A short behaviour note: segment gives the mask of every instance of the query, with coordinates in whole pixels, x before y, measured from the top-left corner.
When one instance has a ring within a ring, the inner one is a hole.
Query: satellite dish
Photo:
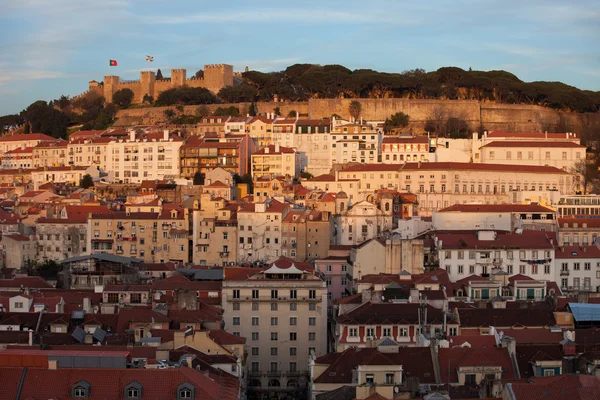
[[[398,386],[394,386],[394,393],[399,393],[399,387]]]

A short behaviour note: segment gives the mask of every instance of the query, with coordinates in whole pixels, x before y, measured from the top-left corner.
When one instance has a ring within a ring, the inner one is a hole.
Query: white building
[[[161,134],[137,134],[132,131],[128,139],[114,139],[107,145],[107,169],[111,174],[112,182],[135,183],[140,183],[144,180],[160,180],[166,177],[175,178],[179,176],[179,149],[184,143],[183,139],[175,135],[170,135],[167,129]]]
[[[590,246],[562,246],[556,250],[556,263],[554,280],[559,284],[562,292],[567,292],[574,293],[584,291],[591,291],[595,292],[600,291],[600,277],[598,273],[600,270],[600,249],[594,244]]]
[[[276,144],[264,147],[252,154],[252,175],[254,179],[266,176],[273,178],[279,176],[297,177],[300,173],[300,157],[296,150],[290,147],[286,147]]]
[[[551,166],[568,171],[578,161],[586,157],[586,147],[569,141],[558,142],[540,141],[504,141],[494,141],[488,144],[483,145],[480,149],[480,163],[491,163],[521,165],[528,165]]]
[[[374,204],[366,201],[362,201],[345,208],[335,217],[336,225],[336,243],[342,245],[356,245],[364,242],[370,239],[380,237],[382,233],[392,229],[393,217],[392,213],[391,200],[385,199],[381,204],[383,210],[379,208]],[[339,193],[336,199],[336,203],[345,201]],[[386,203],[388,207],[386,212]]]
[[[380,161],[381,148],[383,139],[383,133],[376,130],[374,126],[368,124],[358,123],[350,123],[342,125],[336,123],[332,126],[330,143],[332,150],[331,149],[332,164],[343,164],[353,162],[372,164]]]
[[[429,138],[426,136],[407,137],[399,136],[389,136],[383,138],[382,144],[381,159],[382,163],[395,163],[423,161],[429,161]]]
[[[85,175],[90,175],[95,180],[99,178],[98,166],[90,166],[41,167],[31,171],[32,181],[34,186],[34,190],[38,190],[40,186],[48,182],[59,183],[68,183],[77,186]]]
[[[490,276],[499,271],[503,271],[508,276],[519,274],[526,275],[537,280],[554,280],[556,276],[554,268],[556,237],[555,233],[539,231],[520,230],[516,233],[498,232],[490,230],[480,230],[474,233],[467,232],[435,233],[434,238],[440,267],[446,270],[451,281],[457,281],[472,275]]]

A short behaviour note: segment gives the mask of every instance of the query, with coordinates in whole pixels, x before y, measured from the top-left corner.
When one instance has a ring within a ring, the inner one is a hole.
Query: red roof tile
[[[565,374],[552,377],[532,377],[525,382],[519,382],[511,383],[508,389],[510,397],[517,399],[540,400],[562,400],[566,399],[573,400],[587,400],[600,398],[600,378],[588,375],[575,375]]]
[[[277,152],[277,146],[275,145],[270,145],[263,147],[256,151],[253,155],[272,155],[285,154],[289,154],[296,153],[294,149],[289,147],[279,146],[278,145],[279,149]],[[267,151],[268,148],[268,153]]]
[[[224,330],[218,329],[216,330],[209,330],[208,336],[216,343],[222,346],[240,344],[246,344],[246,338],[233,335]]]
[[[495,141],[482,146],[482,148],[491,147],[491,148],[508,147],[515,148],[513,147],[524,148],[548,148],[552,147],[567,148],[580,148],[585,149],[585,146],[580,145],[576,143],[569,141],[527,141],[510,141],[502,140],[500,141]]]
[[[556,249],[555,254],[555,259],[581,259],[596,258],[600,258],[600,249],[595,245],[590,246],[562,246]]]
[[[494,213],[544,213],[553,214],[556,212],[549,208],[535,204],[458,204],[437,211],[438,213],[443,212],[454,212],[477,213],[485,212]]]
[[[441,348],[439,351],[439,360],[442,382],[449,382],[453,383],[458,382],[457,371],[459,367],[479,367],[492,366],[502,367],[502,380],[511,379],[517,379],[507,348],[467,348],[455,347],[453,348]]]
[[[7,136],[0,137],[0,142],[5,142],[26,141],[30,140],[51,141],[57,140],[47,135],[39,133],[31,133],[29,134],[18,134]]]
[[[496,240],[479,240],[476,233],[463,231],[450,233],[436,233],[435,235],[443,244],[443,249],[487,249],[491,248],[530,249],[553,249],[554,247],[550,240],[556,243],[556,234],[552,232],[525,230],[522,234],[501,232],[497,232]]]

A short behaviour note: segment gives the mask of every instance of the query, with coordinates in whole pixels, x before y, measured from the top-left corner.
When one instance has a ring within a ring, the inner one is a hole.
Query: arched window
[[[345,204],[343,203],[345,202],[341,202],[340,205],[340,212],[344,211]]]
[[[184,382],[177,387],[177,400],[192,399],[194,398],[195,394],[195,387],[191,384],[188,382]]]
[[[249,386],[254,387],[260,387],[261,385],[261,381],[258,379],[252,379],[249,384]]]
[[[271,379],[268,383],[268,386],[271,387],[278,387],[280,386],[280,382],[279,381],[275,379]]]
[[[298,387],[299,385],[298,386],[298,381],[295,379],[290,379],[287,383],[287,387]]]
[[[389,202],[386,202],[385,205],[385,211],[389,211],[390,210],[390,206]]]

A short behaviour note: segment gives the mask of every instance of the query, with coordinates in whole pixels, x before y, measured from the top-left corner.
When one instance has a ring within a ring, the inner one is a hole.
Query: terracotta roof
[[[64,147],[66,148],[69,143],[68,141],[59,139],[60,140],[41,142],[34,147],[37,148],[60,148]]]
[[[360,325],[371,324],[375,325],[388,324],[404,324],[406,325],[419,323],[419,311],[420,304],[414,303],[378,303],[366,302],[360,306],[344,314],[339,315],[336,320],[339,324],[352,325]],[[442,324],[444,320],[443,315],[443,311],[427,304],[427,319],[429,324]],[[455,323],[451,318],[447,318],[447,322],[451,324]]]
[[[206,185],[205,188],[229,188],[229,186],[225,184],[218,180],[213,182],[209,185]]]
[[[297,122],[297,126],[330,126],[331,121],[328,119],[321,119],[323,120],[315,119],[299,119]]]
[[[382,353],[376,348],[350,348],[340,353],[330,353],[316,359],[316,364],[323,364],[328,365],[327,369],[314,380],[315,383],[331,383],[342,384],[346,383],[351,384],[353,375],[352,370],[359,366],[376,365],[401,366],[406,377],[417,377],[421,383],[435,383],[434,368],[430,350],[426,347],[405,347],[398,349],[398,352],[388,353]]]
[[[545,213],[552,214],[556,213],[554,210],[537,204],[493,204],[457,204],[437,211],[437,213],[446,212],[454,212],[477,213],[483,212],[496,213]]]
[[[312,178],[307,180],[310,182],[329,181],[334,181],[336,180],[334,175],[328,174],[324,174]]]
[[[417,144],[421,143],[427,144],[429,141],[428,137],[426,136],[404,137],[400,136],[386,136],[385,138],[384,136],[382,143],[385,144],[408,143],[413,144],[413,143],[417,143]]]
[[[54,138],[44,134],[38,133],[31,133],[29,134],[18,134],[7,136],[0,137],[0,142],[5,142],[26,141],[30,140],[51,141],[55,141]]]
[[[527,281],[534,280],[534,279],[528,276],[521,274],[517,274],[512,276],[511,276],[508,278],[509,284],[514,285],[515,281],[523,281],[523,280]]]
[[[496,347],[496,343],[494,335],[482,335],[480,336],[448,336],[447,340],[448,340],[450,344],[450,348],[461,346],[468,344],[472,348],[492,348]]]
[[[590,246],[562,246],[556,249],[555,254],[555,259],[581,259],[600,258],[600,249],[595,244]]]
[[[221,329],[215,330],[209,330],[208,336],[216,343],[222,346],[240,344],[246,344],[246,338],[233,335],[226,331]]]
[[[495,130],[487,133],[487,137],[490,138],[500,137],[504,138],[508,137],[517,138],[546,138],[544,137],[559,139],[566,139],[567,133],[555,133],[533,132],[506,132],[503,130]]]
[[[546,148],[554,147],[567,148],[581,148],[585,149],[585,146],[580,145],[571,141],[529,141],[509,141],[504,140],[500,141],[495,141],[487,144],[481,147],[484,148],[490,147],[492,148],[501,147],[505,147],[532,148],[539,148],[537,147]]]
[[[33,151],[33,147],[26,147],[24,150],[22,147],[18,147],[18,148],[5,152],[4,154],[15,154],[32,153]]]
[[[86,131],[79,131],[72,133],[69,137],[69,139],[85,138],[96,137],[94,136],[99,136],[105,131],[101,130],[88,130]]]
[[[458,249],[488,249],[492,248],[523,249],[553,249],[554,247],[550,240],[551,238],[556,244],[556,234],[552,232],[525,230],[522,234],[501,232],[497,232],[496,240],[479,240],[476,233],[463,231],[459,231],[451,233],[436,233],[435,235],[443,244],[443,250]]]
[[[563,340],[564,336],[562,331],[558,332],[554,332],[548,329],[502,329],[503,334],[516,339],[517,345],[522,344],[556,344]]]
[[[445,171],[488,171],[516,173],[515,165],[499,164],[468,163],[450,162],[412,162],[403,164],[360,164],[354,165],[344,168],[341,172],[378,172],[401,171],[430,171],[434,170]],[[544,173],[565,174],[569,173],[555,167],[546,166],[519,165],[518,172]]]
[[[455,347],[453,348],[443,348],[439,349],[439,360],[442,382],[449,382],[453,383],[458,382],[457,371],[459,367],[502,367],[502,380],[512,379],[516,379],[515,372],[507,349],[494,347],[492,348],[467,348]]]
[[[291,154],[296,153],[294,149],[289,147],[279,146],[279,151],[276,151],[276,146],[274,145],[269,145],[264,147],[263,147],[252,154],[255,155],[268,155],[287,154]],[[268,152],[265,150],[268,149]]]
[[[182,275],[173,275],[163,279],[159,279],[152,282],[152,291],[163,290],[168,290],[187,289],[197,291],[207,290],[210,291],[220,291],[222,287],[222,281],[192,281]]]
[[[21,288],[19,287],[28,288],[37,288],[41,289],[50,288],[54,287],[51,285],[41,277],[33,276],[29,276],[27,277],[16,278],[10,279],[0,279],[0,288]]]
[[[553,311],[548,309],[513,308],[479,309],[472,309],[460,308],[458,312],[461,328],[474,328],[494,326],[499,328],[506,327],[544,327],[555,326],[555,321]]]
[[[587,400],[600,398],[600,378],[589,375],[583,375],[564,374],[551,377],[531,377],[527,381],[511,383],[507,388],[509,398],[535,400],[562,400],[566,399],[573,400]]]
[[[225,280],[232,281],[237,281],[246,280],[251,277],[265,270],[267,268],[252,268],[234,267],[224,268]]]
[[[577,229],[585,229],[582,224],[586,224],[586,228],[600,228],[600,218],[587,218],[584,217],[580,218],[558,218],[559,228],[574,228],[577,223]]]
[[[287,125],[294,124],[299,120],[293,119],[276,119],[273,124],[276,125]]]

